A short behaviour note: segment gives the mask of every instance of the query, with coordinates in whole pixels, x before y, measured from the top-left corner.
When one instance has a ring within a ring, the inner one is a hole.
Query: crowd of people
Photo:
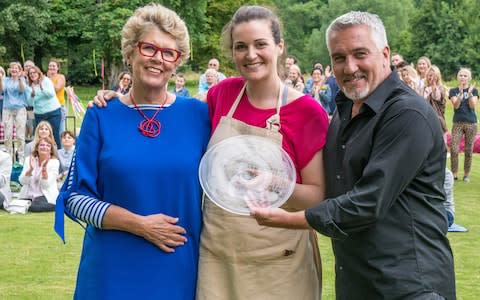
[[[465,135],[464,182],[468,182],[477,123],[475,111],[479,92],[471,82],[472,73],[468,68],[460,68],[457,75],[458,86],[447,90],[443,83],[440,69],[426,57],[420,57],[415,66],[407,63],[399,53],[391,55],[384,26],[378,15],[362,12],[350,12],[336,18],[327,28],[326,37],[332,66],[315,63],[306,81],[295,56],[287,56],[279,19],[270,9],[260,6],[241,6],[224,28],[222,41],[240,76],[227,78],[220,70],[220,61],[213,57],[198,82],[198,93],[193,98],[185,85],[185,75],[175,71],[189,57],[190,43],[187,26],[175,12],[159,4],[151,4],[137,9],[123,26],[121,52],[128,71],[121,73],[112,91],[100,91],[84,118],[77,144],[73,133],[61,130],[64,105],[58,96],[66,82],[58,75],[59,63],[52,63],[46,77],[34,64],[24,71],[19,63],[12,63],[0,82],[0,91],[4,91],[5,153],[0,153],[0,199],[7,198],[5,191],[10,175],[2,170],[11,166],[13,152],[11,131],[14,121],[17,134],[25,135],[27,106],[33,106],[35,129],[34,140],[16,151],[22,165],[20,198],[31,202],[31,211],[55,211],[55,230],[64,240],[64,215],[86,226],[75,291],[75,299],[169,298],[174,299],[320,299],[322,290],[321,263],[316,232],[332,238],[335,266],[337,299],[456,299],[453,257],[446,233],[454,218],[452,181],[458,180],[458,156],[460,140]],[[281,208],[264,207],[257,199],[249,199],[250,216],[234,214],[219,207],[207,196],[203,197],[197,174],[202,155],[210,148],[232,137],[247,134],[266,138],[287,152],[295,165],[296,183],[291,196]],[[445,108],[447,99],[451,101],[454,111],[451,141],[451,171],[446,167],[447,151]],[[175,87],[168,88],[168,82],[175,76]],[[58,181],[66,180],[59,194]]]
[[[69,161],[64,153],[68,150],[71,159],[73,151],[72,143],[66,143],[59,137],[67,135],[75,139],[74,133],[65,130],[66,111],[65,106],[65,76],[59,72],[60,66],[59,62],[52,59],[48,65],[48,70],[46,75],[30,60],[25,61],[23,66],[18,62],[11,62],[6,70],[0,68],[0,83],[1,105],[0,122],[2,130],[1,144],[2,178],[0,184],[2,189],[0,206],[11,213],[40,212],[53,211],[60,187],[63,182]],[[14,199],[10,186],[10,181],[14,165],[21,168],[18,180],[21,185],[21,189]],[[59,159],[59,153],[63,153],[61,163]]]

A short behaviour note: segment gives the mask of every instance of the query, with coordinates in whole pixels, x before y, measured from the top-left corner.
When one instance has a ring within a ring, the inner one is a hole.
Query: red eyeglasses
[[[140,54],[147,57],[154,57],[159,51],[161,54],[161,56],[164,61],[171,62],[176,62],[181,56],[181,52],[175,49],[167,48],[161,48],[154,45],[150,43],[142,42],[144,41],[139,41],[137,44]]]

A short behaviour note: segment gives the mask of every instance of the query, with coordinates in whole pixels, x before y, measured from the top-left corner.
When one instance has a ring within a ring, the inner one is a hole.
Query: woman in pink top
[[[246,134],[267,137],[282,146],[292,159],[296,168],[297,182],[294,192],[283,207],[290,210],[299,210],[312,206],[324,198],[324,182],[322,152],[325,142],[328,124],[327,114],[313,98],[283,84],[279,76],[279,62],[285,50],[278,19],[269,9],[258,6],[244,6],[238,9],[223,34],[225,45],[231,55],[241,77],[226,79],[209,89],[207,96],[213,131],[209,146],[235,135]],[[308,230],[270,228],[258,225],[253,217],[233,214],[218,207],[207,196],[204,205],[204,225],[201,238],[197,295],[197,299],[318,299],[321,291],[320,265],[315,263],[315,253],[319,259],[315,234],[312,239]]]
[[[231,55],[241,77],[229,78],[208,89],[207,98],[212,125],[212,134],[209,147],[229,137],[245,134],[267,137],[280,146],[289,154],[296,168],[297,182],[293,193],[283,208],[294,211],[312,206],[324,199],[324,182],[322,150],[326,141],[328,118],[324,109],[313,98],[283,84],[278,74],[284,72],[278,69],[286,48],[281,36],[279,20],[269,9],[258,6],[244,6],[238,9],[223,34],[225,45]],[[304,299],[308,300],[319,299],[321,294],[321,267],[316,234],[311,231],[260,226],[253,217],[233,214],[217,206],[206,196],[203,212],[203,228],[201,237],[197,294],[197,300],[252,299]],[[97,95],[96,104],[102,106],[106,104],[104,99],[113,96],[100,91]]]

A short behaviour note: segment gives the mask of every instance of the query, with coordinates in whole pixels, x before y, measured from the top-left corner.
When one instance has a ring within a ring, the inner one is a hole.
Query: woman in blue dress
[[[129,93],[111,101],[106,109],[94,108],[87,110],[68,177],[57,202],[56,229],[63,238],[63,212],[75,220],[87,223],[74,299],[194,299],[197,273],[198,254],[201,225],[201,189],[197,177],[199,162],[208,142],[210,131],[209,119],[206,104],[197,100],[176,96],[167,91],[167,83],[178,66],[189,54],[189,38],[186,26],[176,13],[160,5],[153,4],[137,9],[122,29],[122,55],[133,76],[133,86]]]

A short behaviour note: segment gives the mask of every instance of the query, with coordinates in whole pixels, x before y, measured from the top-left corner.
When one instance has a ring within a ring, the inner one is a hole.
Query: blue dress
[[[158,113],[156,119],[161,122],[161,134],[153,139],[141,135],[137,127],[144,118],[133,108],[125,105],[117,99],[110,101],[107,108],[93,108],[88,110],[84,119],[69,177],[59,198],[66,199],[74,192],[120,206],[140,215],[147,215],[160,213],[179,218],[178,225],[185,228],[188,241],[182,246],[175,248],[175,253],[167,253],[140,237],[121,231],[99,229],[90,224],[86,227],[74,299],[178,299],[193,300],[195,296],[199,242],[201,227],[201,189],[198,179],[198,165],[209,141],[210,127],[207,105],[196,100],[178,96],[175,102]],[[150,118],[156,109],[146,105],[140,107]],[[74,214],[66,209],[67,214]]]

